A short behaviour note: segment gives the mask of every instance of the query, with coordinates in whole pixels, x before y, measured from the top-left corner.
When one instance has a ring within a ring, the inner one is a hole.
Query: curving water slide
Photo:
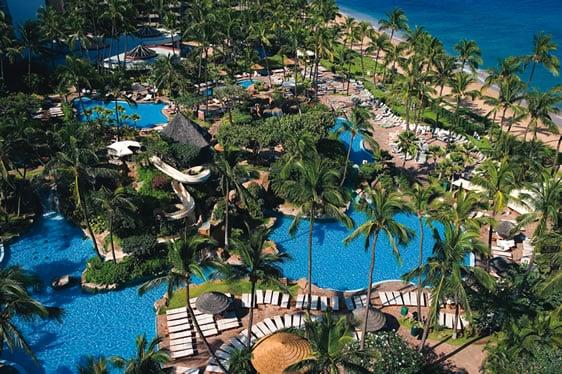
[[[193,198],[186,189],[183,184],[196,184],[205,182],[210,176],[210,170],[199,166],[188,169],[187,174],[180,171],[168,164],[164,162],[158,157],[152,156],[150,159],[151,163],[159,170],[173,179],[172,184],[173,189],[182,204],[177,204],[178,210],[174,212],[165,214],[165,217],[169,220],[177,220],[185,218],[193,214],[195,207],[195,202]]]

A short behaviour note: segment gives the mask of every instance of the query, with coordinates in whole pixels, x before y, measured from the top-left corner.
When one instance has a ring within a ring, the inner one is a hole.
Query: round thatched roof
[[[383,329],[386,323],[386,318],[385,314],[378,309],[373,307],[369,308],[369,312],[367,324],[367,332],[375,332]],[[366,311],[367,313],[367,308],[363,307],[364,308],[357,309],[353,311],[353,315],[356,321],[359,322],[359,328],[363,330],[363,323],[365,316]]]
[[[257,63],[251,66],[251,70],[257,70],[255,71],[263,70],[264,68],[263,66]]]
[[[143,45],[139,45],[132,49],[127,52],[126,53],[126,57],[134,59],[145,59],[150,58],[156,56],[157,53],[153,50]]]
[[[311,352],[310,346],[307,340],[297,335],[285,332],[279,332],[263,338],[257,342],[253,349],[252,364],[259,374],[283,374],[288,367],[310,356]]]
[[[223,293],[217,292],[208,292],[199,296],[196,301],[196,305],[197,309],[204,313],[209,314],[219,314],[225,311],[229,307],[231,303],[231,299]]]
[[[292,66],[296,64],[296,62],[292,59],[288,57],[285,57],[283,60],[283,64],[286,66]]]
[[[500,221],[496,229],[497,232],[502,238],[507,239],[511,239],[514,235],[513,230],[515,226],[515,224],[509,221],[501,220],[503,221]]]

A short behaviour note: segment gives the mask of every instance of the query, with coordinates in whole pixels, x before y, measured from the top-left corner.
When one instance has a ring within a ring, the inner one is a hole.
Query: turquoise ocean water
[[[408,17],[411,26],[419,25],[441,40],[449,53],[454,53],[453,45],[463,38],[476,40],[481,48],[484,60],[484,69],[495,66],[499,59],[512,55],[525,55],[530,53],[534,34],[541,31],[552,34],[555,41],[561,45],[557,55],[562,59],[562,1],[558,0],[398,0],[337,0],[341,11],[358,19],[365,19],[375,22],[394,7],[402,8]],[[562,77],[554,77],[544,69],[538,68],[532,84],[542,90],[562,83]]]

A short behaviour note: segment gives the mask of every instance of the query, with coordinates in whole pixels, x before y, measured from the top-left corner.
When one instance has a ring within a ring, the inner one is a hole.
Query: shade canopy
[[[504,239],[511,239],[517,233],[513,232],[513,231],[515,227],[515,224],[509,221],[501,220],[503,221],[500,221],[496,229],[497,234],[500,236]]]
[[[367,332],[375,332],[381,330],[385,327],[386,323],[386,317],[384,313],[377,309],[372,307],[368,309]],[[357,309],[353,311],[353,315],[356,320],[361,324],[359,326],[362,330],[365,316],[367,312],[367,307],[362,307],[364,308]]]
[[[142,26],[137,30],[136,35],[141,38],[150,38],[157,37],[162,35],[162,32],[157,29],[153,27],[147,26]]]
[[[204,313],[209,314],[219,314],[227,310],[231,303],[231,299],[223,293],[217,292],[208,292],[199,296],[196,301],[196,305],[197,309]]]
[[[145,59],[153,57],[157,55],[157,53],[153,50],[143,45],[139,45],[125,53],[127,58],[136,59]]]
[[[292,59],[288,57],[285,57],[283,60],[283,64],[286,66],[292,66],[296,64],[296,62]]]
[[[307,340],[295,334],[284,332],[279,332],[263,338],[257,342],[253,349],[252,360],[252,364],[259,374],[283,374],[288,367],[305,359],[311,356],[311,351],[310,345]]]
[[[265,67],[261,65],[256,63],[251,66],[251,70],[255,70],[257,71],[265,69],[263,68]]]
[[[200,150],[210,145],[209,141],[210,137],[208,133],[196,123],[186,117],[183,114],[179,113],[174,116],[172,121],[162,130],[161,134],[166,137],[181,144],[190,144]]]

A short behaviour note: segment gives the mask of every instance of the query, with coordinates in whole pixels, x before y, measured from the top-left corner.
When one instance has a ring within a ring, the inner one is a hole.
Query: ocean
[[[499,60],[505,57],[531,54],[533,35],[538,32],[550,33],[559,45],[557,56],[562,59],[562,0],[378,0],[374,1],[364,0],[336,0],[342,12],[353,17],[374,22],[384,17],[385,13],[396,7],[403,9],[408,17],[410,26],[420,25],[433,35],[441,40],[449,53],[454,53],[453,46],[463,38],[476,40],[481,48],[484,61],[483,69],[495,66]],[[554,77],[542,67],[536,70],[532,85],[543,90],[562,83],[562,77]]]

